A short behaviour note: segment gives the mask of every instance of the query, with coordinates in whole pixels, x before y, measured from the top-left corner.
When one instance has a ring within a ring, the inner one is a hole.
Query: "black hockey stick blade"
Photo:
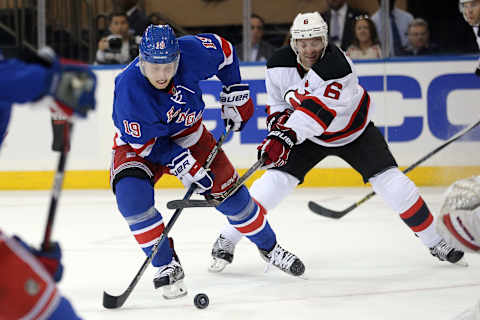
[[[309,209],[313,212],[320,215],[331,218],[335,219],[339,219],[341,218],[364,202],[373,197],[376,193],[373,191],[363,198],[352,205],[343,210],[339,211],[329,209],[322,206],[313,201],[309,201],[308,204]]]
[[[209,200],[202,200],[196,199],[190,200],[186,200],[176,199],[178,200],[173,200],[168,202],[167,204],[167,208],[170,209],[174,209],[192,207],[215,207],[220,204],[220,201],[214,200],[215,199]]]
[[[266,159],[262,158],[249,168],[245,174],[241,176],[238,180],[224,195],[224,201],[219,201],[214,199],[206,200],[202,200],[194,199],[192,200],[188,199],[172,200],[167,203],[167,209],[175,209],[195,207],[215,207],[219,205],[238,190],[252,174],[256,172],[263,164]]]
[[[308,204],[309,209],[313,212],[320,215],[331,218],[335,219],[339,219],[341,218],[353,209],[354,208],[350,209],[351,207],[341,211],[337,211],[331,210],[320,205],[313,201],[309,201]]]
[[[115,309],[121,307],[129,296],[129,294],[117,296],[113,296],[104,291],[103,294],[103,306],[108,309]]]

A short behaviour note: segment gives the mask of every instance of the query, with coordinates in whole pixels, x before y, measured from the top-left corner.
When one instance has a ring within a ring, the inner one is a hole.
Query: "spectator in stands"
[[[263,40],[264,28],[264,21],[261,17],[256,14],[252,14],[250,19],[251,29],[251,48],[250,59],[248,60],[243,57],[243,44],[239,44],[236,48],[237,55],[240,61],[267,61],[273,53],[275,49],[271,44]]]
[[[390,0],[389,15],[390,21],[387,32],[388,42],[390,45],[387,52],[389,56],[393,56],[401,54],[401,48],[407,45],[407,35],[408,27],[414,18],[410,13],[401,9],[395,7],[395,0]],[[384,13],[381,7],[371,18],[375,25],[379,36],[381,46],[384,47],[386,42],[385,39],[385,31],[383,27],[382,21]],[[381,6],[381,0],[377,1]]]
[[[98,44],[98,49],[96,55],[96,63],[101,64],[126,64],[133,60],[138,54],[138,43],[137,38],[129,34],[129,24],[127,19],[127,15],[123,12],[118,12],[116,13],[112,13],[109,18],[109,28],[110,34],[101,38]]]
[[[459,0],[459,8],[466,22],[471,26],[476,37],[476,41],[480,49],[480,0]],[[475,75],[480,76],[480,59],[479,63],[475,71]]]
[[[321,14],[329,27],[329,42],[336,45],[345,51],[351,44],[354,38],[353,25],[357,16],[365,15],[366,12],[349,6],[346,2],[346,0],[327,0],[329,9]]]
[[[126,12],[130,28],[130,33],[137,36],[141,36],[149,24],[149,20],[146,15],[144,11],[138,6],[138,0],[120,0],[120,5],[123,11]]]
[[[107,27],[108,29],[108,16],[104,14],[98,14],[95,19],[97,35],[96,41],[98,41],[108,32]]]
[[[377,59],[382,58],[382,54],[379,40],[375,25],[371,19],[366,15],[357,16],[353,25],[353,29],[354,37],[352,44],[347,49],[346,53],[350,58],[355,59]]]
[[[416,18],[409,24],[407,36],[408,36],[408,41],[406,46],[401,49],[401,55],[425,55],[438,54],[440,50],[436,44],[430,42],[429,28],[428,24],[424,19],[420,18]]]

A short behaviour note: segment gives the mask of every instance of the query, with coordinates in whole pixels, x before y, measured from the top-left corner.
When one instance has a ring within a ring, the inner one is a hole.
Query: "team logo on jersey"
[[[157,40],[156,45],[156,49],[163,49],[161,50],[165,49],[166,46],[164,40],[160,41],[162,42],[158,42]]]
[[[167,123],[169,123],[175,119],[176,117],[175,123],[180,123],[184,122],[185,127],[186,126],[190,126],[194,124],[197,120],[201,118],[202,114],[202,110],[198,114],[194,111],[195,112],[190,112],[189,113],[190,109],[188,109],[182,113],[181,108],[175,110],[175,106],[172,106],[166,114],[167,116]]]
[[[196,38],[197,38],[201,41],[203,46],[207,48],[216,49],[216,47],[212,40],[208,38],[199,36],[196,36]]]

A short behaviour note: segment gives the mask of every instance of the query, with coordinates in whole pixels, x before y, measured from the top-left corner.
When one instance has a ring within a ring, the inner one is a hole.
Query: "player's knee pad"
[[[277,206],[279,203],[295,189],[299,182],[297,178],[290,174],[279,170],[272,169],[266,171],[262,176],[253,183],[250,189],[250,193],[253,198],[263,206],[266,210],[270,210]]]
[[[145,179],[149,181],[150,185],[153,186],[153,181],[151,177],[144,169],[137,167],[128,167],[115,173],[111,178],[111,186],[114,193],[116,193],[116,188],[117,184],[122,178],[129,177],[133,177],[141,179]]]
[[[403,173],[399,169],[395,167],[378,174],[369,179],[373,189],[379,196],[381,196],[384,200],[394,211],[399,213],[408,210],[418,200],[419,194],[418,189],[412,181]]]
[[[144,212],[145,212],[154,206],[154,190],[149,179],[134,177],[130,176],[126,176],[116,182],[116,190],[115,194],[118,207],[123,216],[126,217]]]

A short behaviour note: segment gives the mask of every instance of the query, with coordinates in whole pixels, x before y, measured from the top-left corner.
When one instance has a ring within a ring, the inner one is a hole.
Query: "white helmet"
[[[328,27],[326,23],[318,12],[310,12],[306,13],[300,13],[296,16],[290,29],[291,37],[290,43],[291,47],[297,55],[298,53],[295,40],[300,39],[307,39],[312,38],[321,37],[325,47],[327,46],[328,42]]]

